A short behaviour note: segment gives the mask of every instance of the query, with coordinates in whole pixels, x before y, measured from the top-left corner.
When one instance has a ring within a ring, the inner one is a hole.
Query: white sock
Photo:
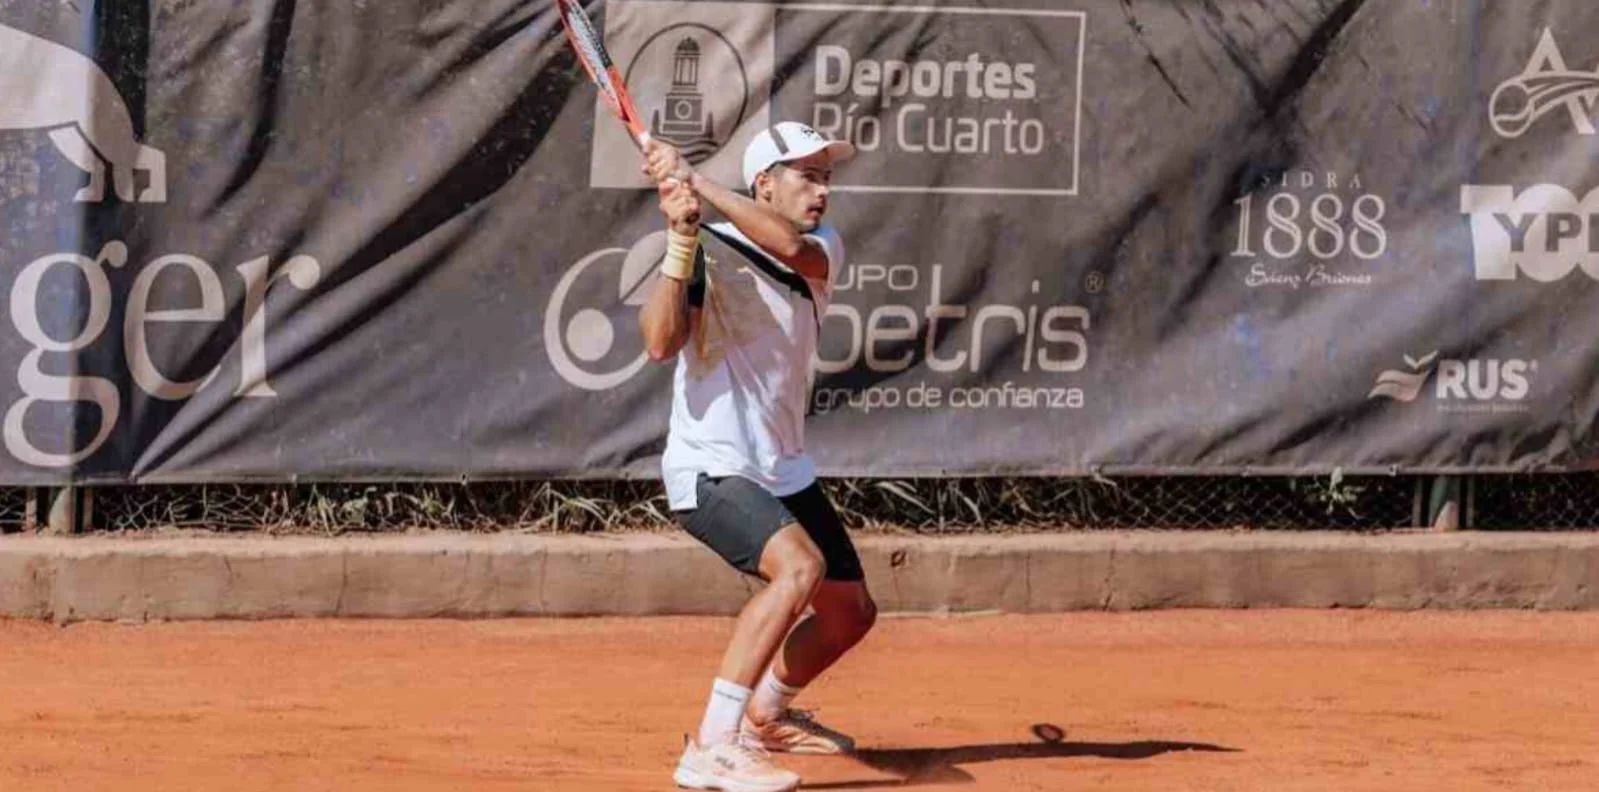
[[[780,714],[786,710],[794,698],[801,692],[802,688],[786,685],[777,678],[773,666],[768,668],[756,686],[750,706],[751,712],[770,717]]]
[[[723,679],[716,678],[699,731],[698,742],[702,747],[730,742],[736,738],[741,718],[752,695],[751,689]]]

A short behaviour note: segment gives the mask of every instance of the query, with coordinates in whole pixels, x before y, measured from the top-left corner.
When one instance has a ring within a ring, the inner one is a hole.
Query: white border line
[[[920,6],[896,5],[863,6],[838,3],[779,3],[772,3],[778,10],[851,11],[870,11],[906,13],[941,13],[979,15],[1037,16],[1046,17],[1085,17],[1087,12],[1043,9],[1022,9],[927,5]]]
[[[785,10],[831,12],[865,12],[1037,17],[1056,18],[1076,18],[1079,23],[1073,147],[1073,183],[1069,189],[1046,188],[921,187],[917,186],[832,184],[830,189],[840,192],[873,193],[986,195],[1009,195],[1067,197],[1079,195],[1081,181],[1082,125],[1085,74],[1084,67],[1087,38],[1088,12],[1077,10],[1029,9],[926,5],[854,5],[842,3],[800,3],[766,2],[751,5],[763,5],[778,11]],[[682,2],[682,0],[627,0],[631,2]]]
[[[1075,102],[1073,154],[1073,183],[1068,189],[1028,188],[936,187],[833,184],[830,189],[840,192],[875,193],[987,195],[1011,195],[1069,197],[1078,195],[1081,177],[1081,156],[1083,145],[1081,129],[1084,86],[1084,67],[1087,38],[1087,12],[1075,10],[984,8],[961,6],[897,6],[881,5],[861,6],[833,3],[771,3],[776,10],[903,13],[1076,18],[1079,24]]]
[[[916,5],[859,5],[844,3],[789,3],[782,0],[768,0],[749,4],[765,6],[780,10],[825,11],[849,12],[854,11],[869,11],[897,13],[944,13],[974,15],[994,15],[1060,17],[1086,17],[1085,11],[1043,9],[994,8],[971,6]],[[681,3],[686,0],[625,0],[629,2],[644,2]]]
[[[1072,190],[1044,188],[995,188],[973,187],[929,187],[907,186],[865,185],[848,185],[835,184],[828,187],[832,192],[882,193],[930,193],[953,194],[1003,195],[1052,196],[1070,196],[1075,194]]]
[[[1077,70],[1076,103],[1074,127],[1074,139],[1073,143],[1074,153],[1073,181],[1069,195],[1076,196],[1079,192],[1081,177],[1081,154],[1083,146],[1082,131],[1085,57],[1087,40],[1087,15],[1085,11],[1079,22],[1079,40]]]

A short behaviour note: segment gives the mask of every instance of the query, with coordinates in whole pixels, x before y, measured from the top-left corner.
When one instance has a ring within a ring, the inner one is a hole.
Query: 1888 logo
[[[1368,271],[1351,270],[1350,265],[1335,266],[1336,261],[1372,262],[1386,254],[1389,242],[1383,221],[1388,207],[1381,196],[1365,192],[1358,174],[1343,178],[1332,172],[1289,171],[1233,203],[1238,207],[1237,238],[1231,257],[1251,260],[1244,282],[1251,287],[1272,286],[1285,287],[1371,285],[1374,276]]]

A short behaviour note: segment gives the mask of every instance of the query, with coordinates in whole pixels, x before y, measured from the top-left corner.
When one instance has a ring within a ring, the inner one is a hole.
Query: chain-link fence
[[[1452,479],[1418,476],[1317,477],[1161,476],[1116,478],[1031,478],[894,480],[836,479],[824,482],[849,527],[859,530],[959,533],[1077,530],[1120,528],[1292,530],[1382,530],[1430,524],[1443,492],[1459,492],[1461,527],[1485,529],[1563,529],[1599,527],[1599,472],[1592,473],[1470,476]],[[427,530],[548,532],[643,531],[670,529],[670,512],[657,481],[548,481],[456,483],[96,486],[89,529],[110,532],[188,529],[231,532],[322,534]],[[28,488],[0,488],[0,527],[11,532],[27,527]],[[49,503],[34,510],[35,522],[44,521]]]
[[[28,500],[30,493],[29,489],[18,487],[0,487],[0,532],[12,532],[26,528],[30,517],[27,508]]]
[[[1409,476],[1326,478],[1192,476],[1106,479],[1011,479],[830,480],[825,483],[850,527],[863,530],[953,533],[1098,529],[1102,528],[1383,530],[1425,524],[1429,518],[1430,478]],[[167,529],[327,534],[413,530],[588,532],[608,530],[658,530],[670,527],[668,506],[655,482],[488,482],[464,484],[223,485],[95,487],[92,529],[104,531]],[[1599,474],[1468,477],[1465,488],[1465,526],[1494,530],[1599,527]],[[12,531],[24,527],[28,489],[0,487],[0,526]]]
[[[1474,528],[1508,530],[1539,530],[1599,526],[1599,473],[1567,473],[1561,474],[1516,475],[1473,477],[1466,480],[1466,520]]]
[[[1355,479],[1268,478],[1191,476],[1081,479],[981,479],[830,482],[841,508],[854,524],[865,527],[901,527],[924,532],[960,532],[1120,528],[1224,529],[1232,528],[1283,529],[1305,528],[1376,529],[1411,525],[1415,491],[1412,482],[1398,477]]]
[[[608,530],[645,530],[669,524],[665,498],[655,482],[525,482],[262,485],[227,485],[102,487],[95,490],[95,529],[110,531],[130,531],[160,528],[312,534],[422,530],[554,532],[592,532]]]

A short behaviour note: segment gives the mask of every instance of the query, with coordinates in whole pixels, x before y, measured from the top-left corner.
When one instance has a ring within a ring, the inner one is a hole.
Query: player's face
[[[832,168],[829,154],[824,150],[805,158],[774,166],[757,179],[757,196],[774,208],[803,232],[813,231],[820,223],[827,210]]]

